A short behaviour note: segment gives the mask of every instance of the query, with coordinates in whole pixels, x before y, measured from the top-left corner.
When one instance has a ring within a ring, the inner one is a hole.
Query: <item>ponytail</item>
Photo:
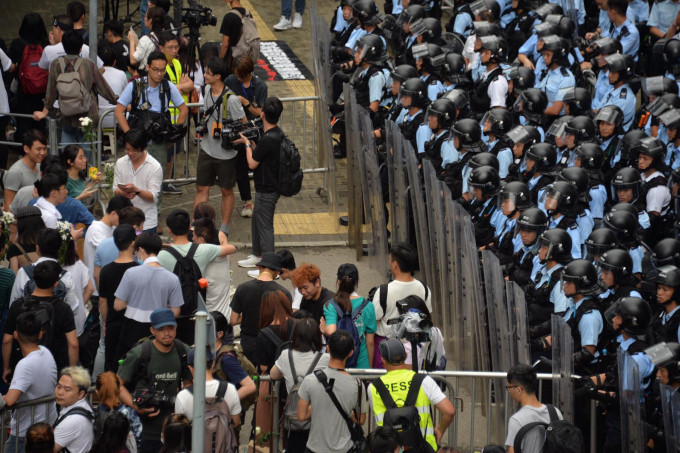
[[[355,291],[356,287],[356,282],[351,279],[347,274],[346,276],[339,280],[338,289],[335,295],[334,299],[341,307],[345,312],[352,312],[352,305],[350,299],[350,295]]]

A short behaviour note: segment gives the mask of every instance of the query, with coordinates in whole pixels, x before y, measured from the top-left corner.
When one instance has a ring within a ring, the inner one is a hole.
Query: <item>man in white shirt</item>
[[[388,321],[399,316],[397,302],[411,295],[415,295],[423,299],[428,309],[432,312],[431,293],[425,284],[413,277],[413,272],[417,269],[418,263],[417,251],[409,243],[394,243],[391,248],[389,258],[391,272],[394,277],[393,281],[387,284],[381,285],[375,293],[372,302],[374,306],[377,323],[373,368],[384,368],[379,350],[379,344],[387,338],[391,332]]]
[[[41,215],[46,227],[53,229],[57,227],[57,222],[62,219],[61,213],[55,208],[59,204],[65,202],[68,192],[66,185],[66,174],[64,171],[62,175],[52,174],[45,174],[38,184],[38,193],[40,197],[35,204],[41,211]]]
[[[206,378],[205,395],[206,399],[216,397],[219,386],[224,382],[227,386],[226,391],[223,398],[228,408],[228,415],[235,428],[239,426],[241,422],[240,414],[241,412],[241,405],[237,390],[233,384],[215,379],[212,374],[214,363],[214,356],[211,356],[210,352],[206,350],[206,356],[207,360],[206,367]],[[191,389],[185,388],[178,393],[175,402],[175,414],[185,414],[190,421],[193,419],[193,394]],[[187,355],[187,363],[193,377],[194,371],[195,348],[192,348]]]
[[[129,130],[125,137],[125,148],[126,156],[119,158],[114,166],[114,195],[121,195],[131,200],[133,205],[143,211],[145,215],[145,231],[156,232],[158,221],[158,214],[157,201],[161,188],[163,177],[163,170],[159,162],[148,154],[146,150],[148,139],[146,132],[142,130]]]
[[[536,395],[538,388],[538,380],[535,369],[528,365],[518,365],[508,370],[506,389],[513,400],[522,406],[509,420],[506,440],[505,442],[508,453],[514,453],[514,447],[517,434],[523,426],[535,422],[550,423],[549,409],[539,401]],[[527,431],[521,440],[521,451],[528,453],[538,453],[542,451],[545,435],[545,427],[538,426]],[[562,420],[562,414],[555,408],[558,418]]]
[[[39,61],[38,66],[45,70],[49,70],[52,62],[59,57],[66,55],[61,39],[66,31],[73,30],[73,21],[66,15],[57,15],[53,23],[53,30],[49,33],[50,45],[44,48],[43,53]],[[84,44],[80,53],[80,56],[84,58],[89,58],[89,47]],[[97,67],[101,68],[103,64],[102,60],[97,57]]]
[[[94,439],[92,423],[94,419],[94,413],[86,398],[90,382],[90,377],[88,371],[81,367],[68,367],[62,370],[55,391],[55,401],[62,408],[59,416],[53,426],[54,430],[55,451],[68,451],[72,453],[89,453]]]

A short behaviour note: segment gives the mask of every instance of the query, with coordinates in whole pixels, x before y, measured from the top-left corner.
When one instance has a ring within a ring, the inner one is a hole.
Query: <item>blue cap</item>
[[[154,329],[159,329],[162,327],[171,325],[172,326],[178,326],[173,312],[168,308],[160,308],[153,311],[150,316],[150,321]]]

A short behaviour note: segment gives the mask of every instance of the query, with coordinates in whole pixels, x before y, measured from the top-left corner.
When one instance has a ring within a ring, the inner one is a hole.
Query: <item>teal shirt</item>
[[[365,339],[365,334],[375,334],[377,327],[377,323],[375,313],[374,304],[370,303],[365,306],[356,322],[357,331],[361,339],[361,345],[359,351],[359,355],[356,368],[361,368],[366,369],[371,368],[369,361],[368,352]],[[327,325],[337,325],[338,321],[338,313],[330,302],[324,305],[324,315]],[[354,309],[358,308],[364,301],[363,297],[350,300]]]
[[[79,196],[85,189],[86,185],[85,181],[79,178],[77,179],[73,179],[69,177],[67,181],[66,187],[68,191],[68,196],[75,198]]]

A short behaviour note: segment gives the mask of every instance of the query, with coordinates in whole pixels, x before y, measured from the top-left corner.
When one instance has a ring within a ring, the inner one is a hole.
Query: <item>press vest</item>
[[[172,84],[178,85],[180,80],[182,76],[182,68],[181,64],[177,59],[173,59],[171,63],[172,63],[172,69],[170,64],[166,65],[166,74]],[[172,123],[176,124],[179,114],[179,109],[170,107],[169,110],[171,117]],[[184,99],[185,103],[188,102],[188,94],[182,94],[182,98]],[[173,106],[172,102],[170,102],[170,106]]]

